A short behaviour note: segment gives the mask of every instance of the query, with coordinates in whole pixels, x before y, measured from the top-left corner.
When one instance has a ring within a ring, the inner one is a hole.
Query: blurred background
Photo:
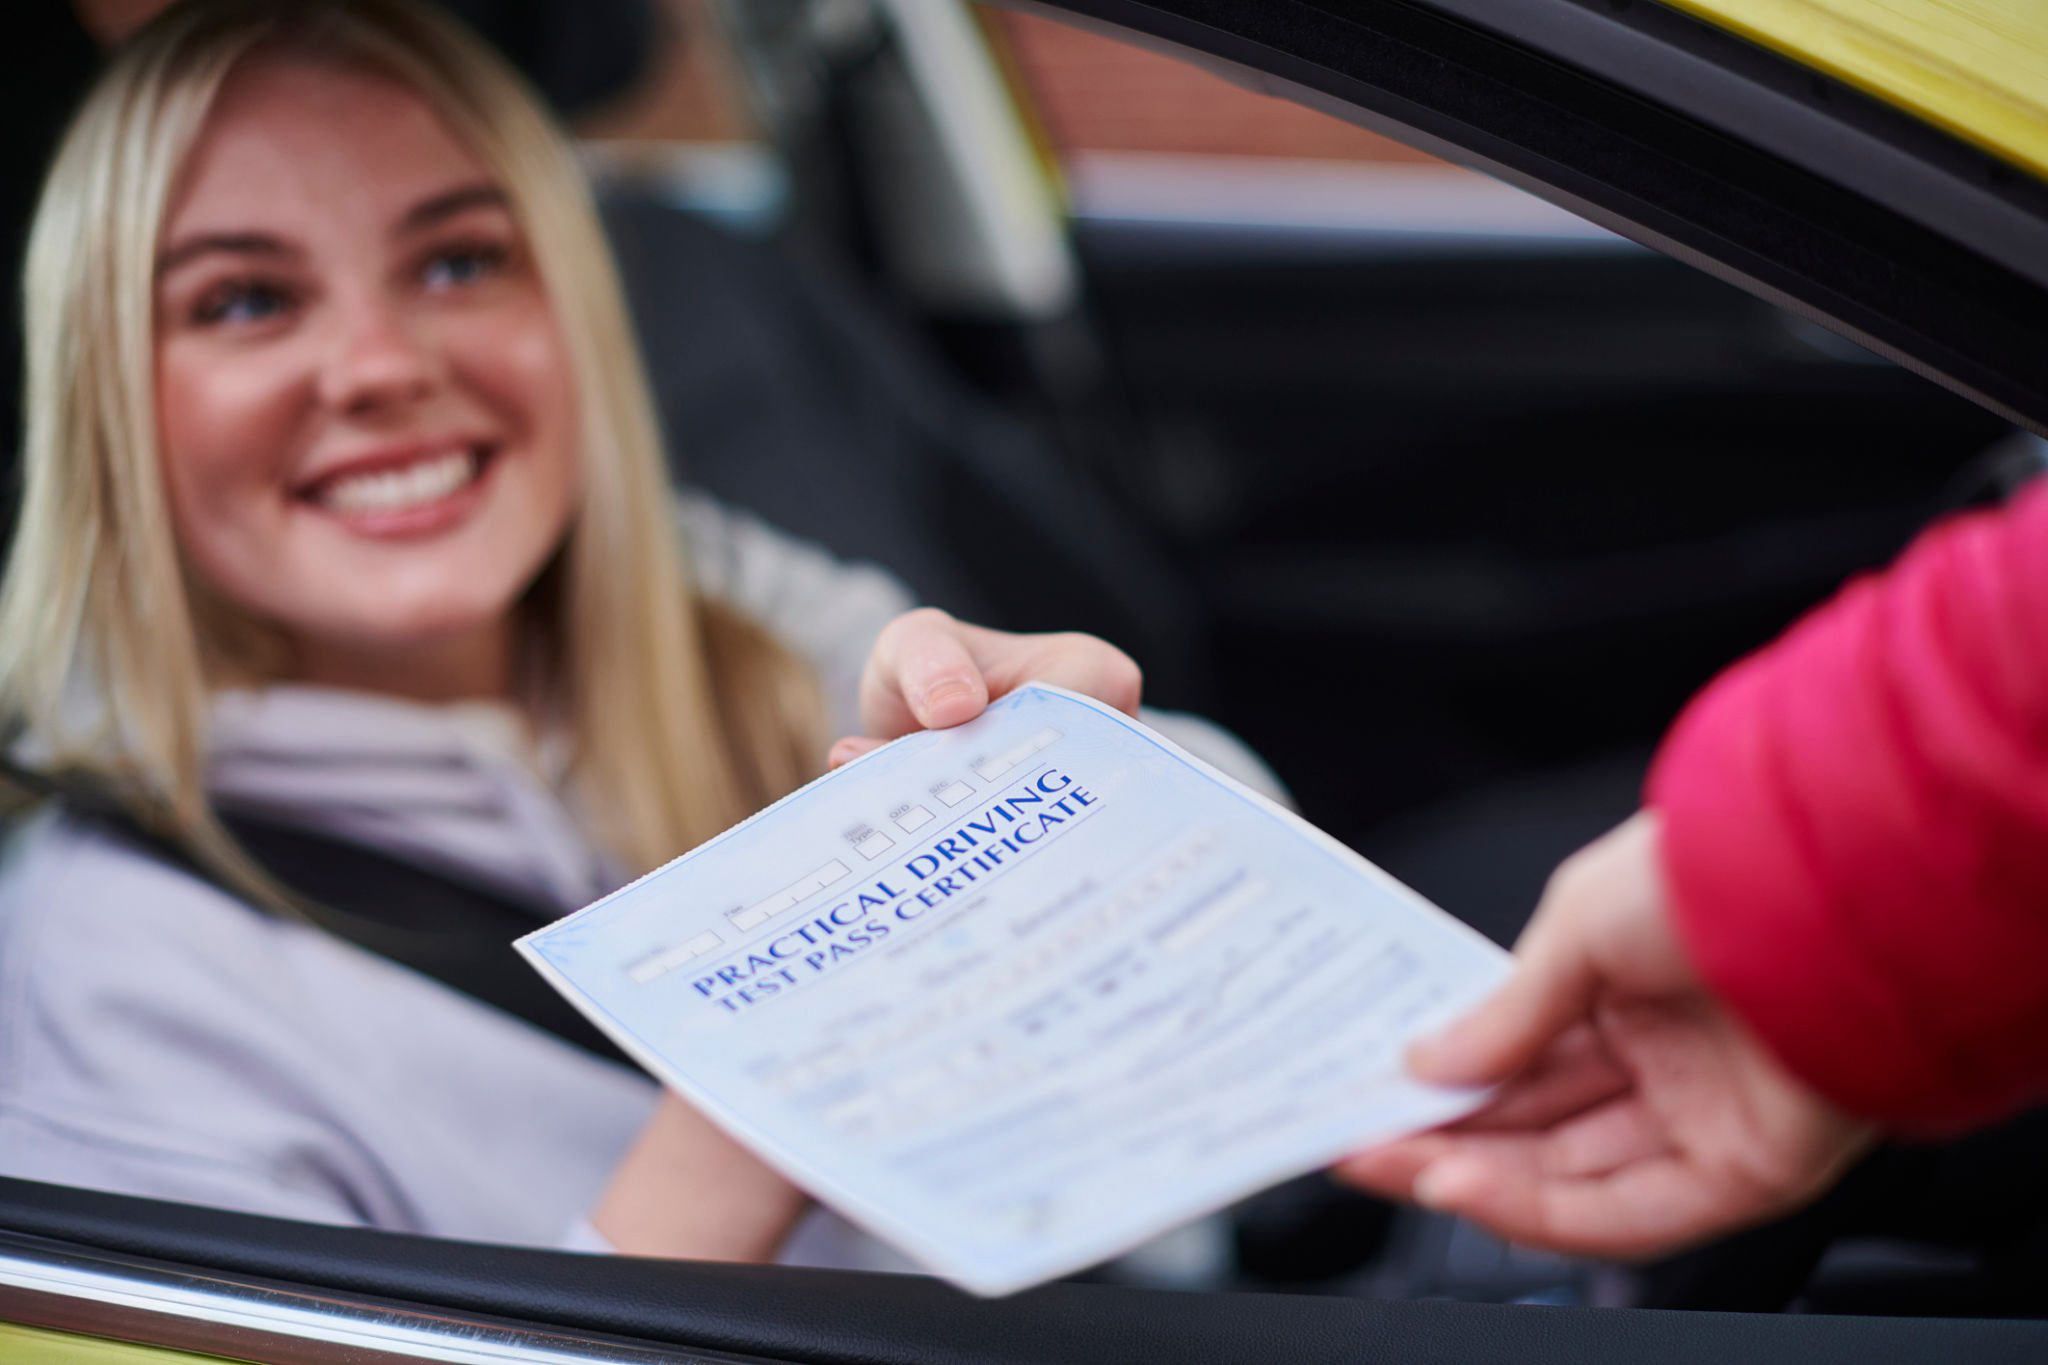
[[[1029,11],[929,0],[661,0],[658,41],[631,88],[578,122],[603,173],[682,473],[792,529],[893,567],[931,601],[1010,626],[1095,628],[1147,665],[1152,701],[1206,710],[1253,741],[1295,791],[1308,815],[1498,937],[1510,937],[1555,858],[1627,811],[1652,740],[1689,691],[1859,568],[1883,562],[1917,526],[2030,458],[1996,418],[1828,333],[1516,190],[1168,53]],[[679,284],[681,241],[712,243],[720,263]],[[760,331],[760,357],[737,357],[733,330]],[[764,293],[788,304],[773,336],[759,312]],[[744,286],[724,256],[755,261]]]
[[[1630,811],[1655,737],[1691,689],[1941,513],[2031,473],[2040,447],[1960,398],[1791,316],[1520,192],[1289,100],[1261,83],[1035,12],[938,0],[464,0],[451,6],[503,46],[578,131],[600,190],[681,478],[841,553],[885,564],[926,600],[1000,627],[1093,629],[1139,657],[1153,704],[1201,710],[1239,732],[1270,761],[1309,817],[1498,940],[1510,941],[1556,860]],[[1601,1291],[1573,1267],[1509,1253],[1442,1219],[1402,1218],[1313,1181],[1280,1190],[1239,1214],[1237,1276],[1261,1284],[1351,1283],[1394,1294],[1593,1298]],[[10,230],[23,221],[48,142],[102,42],[154,7],[145,0],[23,0],[0,109],[17,130],[5,179]]]

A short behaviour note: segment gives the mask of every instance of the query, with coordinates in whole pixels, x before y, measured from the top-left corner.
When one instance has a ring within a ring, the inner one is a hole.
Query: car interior
[[[538,20],[507,49],[552,53],[556,75],[528,71],[581,125],[681,481],[905,581],[919,599],[1006,629],[1087,629],[1124,646],[1145,666],[1148,702],[1212,716],[1267,759],[1306,817],[1497,942],[1511,945],[1557,861],[1632,811],[1659,733],[1692,690],[1947,511],[2005,497],[2048,459],[2048,178],[1686,4],[1120,0],[981,6],[942,0],[706,0],[593,8],[571,53]],[[317,1226],[0,1178],[0,1323],[47,1345],[70,1333],[255,1360],[673,1359],[842,1362],[1327,1359],[1688,1360],[2041,1359],[2048,1351],[2048,1125],[2034,1113],[1955,1144],[1888,1144],[1805,1214],[1655,1265],[1616,1267],[1518,1251],[1444,1216],[1393,1208],[1310,1175],[1255,1196],[1205,1227],[1197,1253],[1144,1255],[1005,1300],[979,1301],[924,1276],[600,1258]],[[1045,64],[1063,42],[1183,67],[1252,104],[1287,100],[1394,139],[1418,157],[1365,169],[1287,159],[1072,155]],[[621,108],[715,69],[733,108],[714,142],[636,142]]]

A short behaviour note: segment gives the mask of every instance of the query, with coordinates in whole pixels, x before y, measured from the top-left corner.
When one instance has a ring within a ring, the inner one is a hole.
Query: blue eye
[[[429,289],[456,288],[476,283],[502,269],[507,253],[501,246],[480,244],[447,248],[436,252],[427,260],[423,272],[423,282]]]
[[[288,291],[276,285],[258,281],[237,281],[224,284],[203,296],[194,308],[194,320],[203,324],[247,324],[265,321],[285,311],[292,301]]]

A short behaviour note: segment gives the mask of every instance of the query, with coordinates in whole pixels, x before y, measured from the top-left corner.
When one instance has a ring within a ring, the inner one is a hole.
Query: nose
[[[431,395],[441,379],[442,361],[430,333],[406,316],[395,300],[359,300],[336,310],[334,330],[321,374],[321,397],[331,407],[352,415],[367,416],[385,409],[406,407]]]

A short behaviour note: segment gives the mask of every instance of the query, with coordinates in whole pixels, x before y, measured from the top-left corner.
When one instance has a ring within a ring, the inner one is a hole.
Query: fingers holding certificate
[[[859,703],[864,735],[844,738],[832,747],[831,762],[835,768],[891,739],[918,729],[942,729],[974,719],[987,704],[1029,680],[1043,681],[1100,700],[1127,714],[1136,714],[1142,690],[1142,672],[1128,654],[1097,637],[1075,632],[1020,634],[971,625],[931,607],[901,614],[884,629],[871,652],[862,677]]]
[[[917,733],[866,755],[639,882],[521,941],[527,958],[629,1053],[787,1178],[953,1281],[978,1293],[1006,1293],[1106,1259],[1166,1229],[1367,1145],[1467,1113],[1482,1092],[1428,1087],[1404,1073],[1403,1048],[1478,1002],[1505,976],[1506,955],[1297,818],[1186,754],[1113,705],[1056,688],[1028,684],[999,697],[969,724]]]

